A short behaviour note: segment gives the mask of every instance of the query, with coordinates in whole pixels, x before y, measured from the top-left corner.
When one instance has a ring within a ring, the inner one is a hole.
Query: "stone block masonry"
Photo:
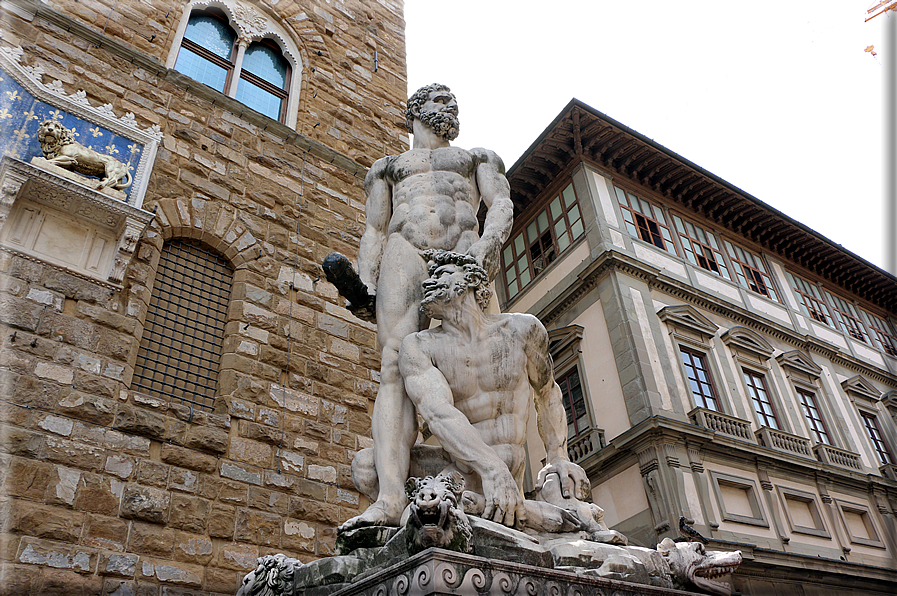
[[[131,111],[141,126],[160,125],[163,134],[143,208],[156,214],[119,286],[95,282],[24,254],[0,251],[0,594],[233,594],[261,555],[279,552],[307,561],[334,553],[335,525],[359,513],[367,503],[352,487],[348,465],[356,451],[370,445],[370,414],[379,376],[375,328],[354,318],[322,275],[319,263],[332,250],[354,257],[364,228],[363,177],[373,160],[408,148],[402,113],[406,96],[403,2],[283,1],[258,5],[268,18],[275,18],[299,40],[303,81],[296,129],[234,108],[237,103],[164,68],[184,5],[104,0],[44,3],[15,0],[16,10],[2,7],[3,46],[22,46],[25,65],[40,68],[71,96],[82,89],[91,105],[110,104],[117,117]],[[148,395],[131,387],[163,245],[173,239],[189,239],[221,254],[234,269],[213,408],[201,409],[163,395]]]

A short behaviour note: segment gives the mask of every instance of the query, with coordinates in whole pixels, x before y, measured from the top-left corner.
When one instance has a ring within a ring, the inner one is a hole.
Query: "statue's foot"
[[[342,533],[357,528],[369,526],[398,526],[404,509],[404,506],[392,506],[383,500],[379,500],[368,507],[366,511],[359,515],[348,520],[338,527],[338,532]]]

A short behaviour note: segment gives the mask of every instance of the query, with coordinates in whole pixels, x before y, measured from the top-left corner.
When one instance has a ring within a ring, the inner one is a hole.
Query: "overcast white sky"
[[[574,97],[652,139],[882,268],[884,268],[881,145],[883,59],[863,51],[869,44],[881,49],[883,19],[896,17],[893,12],[864,24],[865,11],[874,0],[703,1],[561,0],[538,2],[519,0],[455,0],[448,2],[405,0],[409,93],[432,81],[449,85],[458,98],[462,133],[454,144],[463,147],[481,146],[497,151],[509,169],[562,109]]]

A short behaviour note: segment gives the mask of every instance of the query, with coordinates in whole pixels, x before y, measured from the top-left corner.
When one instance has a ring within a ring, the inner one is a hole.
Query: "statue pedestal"
[[[478,594],[499,595],[559,595],[578,594],[582,596],[610,595],[623,596],[648,596],[685,595],[693,593],[678,590],[635,584],[598,577],[580,569],[576,571],[546,568],[492,559],[434,548],[430,548],[349,584],[332,584],[323,586],[302,588],[297,586],[295,596],[430,596],[455,594],[473,596]]]

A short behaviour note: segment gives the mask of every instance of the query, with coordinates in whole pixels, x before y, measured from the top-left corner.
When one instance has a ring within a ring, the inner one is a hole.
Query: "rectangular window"
[[[568,428],[568,437],[572,439],[590,428],[590,423],[578,370],[575,368],[556,381],[561,390]]]
[[[870,330],[884,352],[890,356],[897,357],[897,337],[892,333],[891,328],[887,321],[883,318],[866,311],[861,311]]]
[[[853,304],[834,295],[826,291],[832,305],[835,316],[843,329],[852,337],[857,340],[865,343],[869,343],[866,338],[866,333],[860,318],[859,312]]]
[[[720,408],[711,376],[708,369],[704,355],[698,352],[690,350],[680,346],[682,361],[686,371],[691,390],[696,406],[719,412]]]
[[[860,412],[867,434],[871,441],[875,450],[879,460],[882,465],[893,464],[894,460],[888,447],[884,440],[876,418],[874,415],[864,412]]]
[[[761,425],[777,430],[781,430],[775,411],[774,407],[771,401],[764,376],[749,370],[743,369],[744,378],[756,413],[759,419]]]
[[[832,445],[826,426],[819,410],[815,394],[811,392],[798,388],[797,391],[802,409],[815,440],[819,444]]]
[[[510,239],[503,249],[503,267],[506,287],[508,291],[508,299],[512,298],[526,287],[538,275],[553,262],[584,233],[584,224],[573,187],[571,182],[557,195],[521,230]]]
[[[779,300],[769,275],[761,257],[730,243],[725,241],[729,256],[733,262],[737,279],[742,286],[778,302]]]
[[[792,288],[798,295],[801,299],[801,308],[806,315],[822,323],[830,326],[834,326],[827,309],[820,289],[814,284],[794,275],[787,273]]]
[[[687,259],[693,264],[720,275],[726,279],[732,280],[720,249],[720,246],[714,234],[673,214],[674,225],[679,235],[680,242],[685,252]]]
[[[618,187],[614,187],[627,229],[632,237],[638,238],[666,251],[673,255],[677,255],[670,230],[666,222],[662,209]]]

